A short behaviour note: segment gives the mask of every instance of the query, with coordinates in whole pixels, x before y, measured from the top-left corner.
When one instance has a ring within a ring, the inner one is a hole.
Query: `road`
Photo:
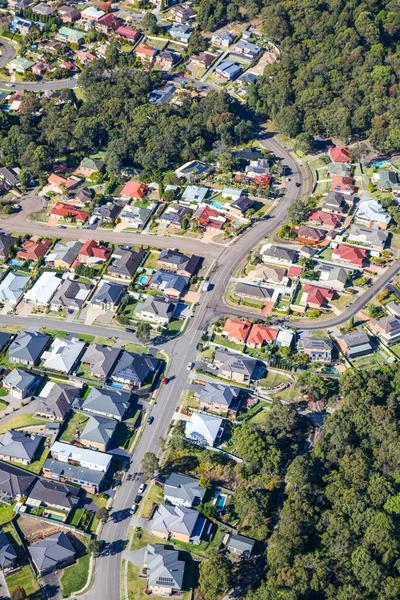
[[[0,68],[2,68],[15,56],[16,52],[16,50],[12,44],[4,41],[3,39],[0,43],[0,47],[2,52],[0,58]],[[3,83],[5,82],[0,82],[0,86]]]

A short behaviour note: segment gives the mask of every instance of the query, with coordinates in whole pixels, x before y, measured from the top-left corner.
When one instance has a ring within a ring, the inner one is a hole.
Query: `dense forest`
[[[143,170],[143,176],[160,180],[165,173],[186,161],[203,156],[204,152],[211,150],[216,141],[222,141],[224,146],[247,141],[253,134],[252,124],[242,116],[242,106],[226,94],[213,92],[201,100],[183,99],[181,105],[171,105],[155,106],[149,102],[149,93],[162,84],[159,75],[146,73],[125,65],[119,68],[100,59],[87,66],[80,77],[84,95],[84,100],[77,100],[72,90],[62,90],[62,103],[57,99],[40,99],[33,93],[24,95],[21,110],[17,118],[1,111],[0,118],[2,162],[7,166],[20,166],[35,176],[40,176],[50,169],[55,157],[69,156],[69,160],[102,150],[106,151],[106,168],[109,174],[117,176],[123,166],[135,165]]]
[[[400,443],[399,439],[400,397],[400,366],[384,367],[372,374],[366,370],[348,370],[341,379],[341,391],[344,397],[343,406],[327,419],[323,438],[309,455],[297,456],[287,470],[285,496],[278,527],[268,541],[266,582],[256,591],[248,593],[247,600],[387,600],[400,598]]]

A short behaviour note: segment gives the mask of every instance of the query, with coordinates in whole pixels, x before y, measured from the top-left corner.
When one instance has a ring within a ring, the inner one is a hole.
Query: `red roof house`
[[[114,14],[110,13],[104,15],[97,20],[95,24],[95,29],[103,33],[107,33],[113,30],[117,29],[120,23],[119,19],[116,18]]]
[[[121,192],[121,196],[124,197],[139,199],[143,198],[146,194],[148,190],[148,186],[142,183],[134,181],[128,181],[125,185]]]
[[[323,226],[328,229],[332,229],[337,227],[341,221],[341,216],[334,214],[325,212],[321,210],[315,210],[309,217],[309,222]]]
[[[332,258],[333,261],[337,260],[338,261],[348,263],[355,266],[359,267],[363,266],[367,257],[367,251],[366,249],[348,245],[344,244],[339,244],[338,247],[333,250],[331,259]]]
[[[102,245],[100,245],[94,240],[87,240],[81,249],[77,257],[79,262],[84,264],[89,263],[105,262],[110,256],[112,252],[112,250]]]
[[[344,163],[351,162],[350,152],[348,148],[344,147],[336,146],[337,147],[330,148],[329,151],[329,155],[332,162],[339,163]]]
[[[300,277],[303,269],[303,266],[291,265],[288,270],[287,275],[289,278],[298,277]]]
[[[138,32],[130,28],[123,26],[117,27],[116,34],[126,39],[134,41],[138,38],[139,34]]]
[[[222,335],[230,341],[239,343],[244,344],[249,334],[251,327],[251,323],[245,320],[235,319],[228,318],[225,323]]]
[[[296,232],[297,237],[296,240],[304,244],[315,245],[319,244],[324,240],[326,233],[322,230],[304,225],[299,226]]]
[[[325,305],[331,301],[335,292],[331,289],[325,288],[318,286],[308,284],[304,286],[303,294],[301,300],[302,303],[310,307],[319,308]]]
[[[144,62],[150,63],[151,62],[155,59],[156,54],[158,53],[158,49],[150,46],[146,44],[141,44],[136,48],[135,52],[136,56]]]
[[[68,177],[68,178],[63,177],[54,173],[48,177],[48,183],[51,184],[54,189],[60,193],[71,190],[78,186],[81,182],[81,180],[77,178]]]
[[[213,209],[208,206],[199,207],[193,215],[193,219],[198,219],[200,225],[208,230],[222,230],[223,226],[226,221],[226,218],[222,216],[219,212]]]
[[[340,192],[346,195],[351,195],[355,193],[356,188],[352,181],[354,181],[352,177],[344,176],[334,175],[332,176],[331,191]]]
[[[50,216],[51,216],[57,219],[68,218],[74,218],[80,222],[85,222],[89,216],[87,212],[80,210],[76,208],[72,205],[66,203],[58,202],[53,208],[50,212]]]
[[[267,344],[273,343],[276,339],[278,334],[278,329],[277,329],[260,324],[256,324],[252,326],[252,327],[247,339],[247,345],[251,347],[261,347]]]
[[[47,240],[43,240],[36,242],[29,240],[25,240],[22,245],[21,249],[17,253],[17,257],[23,260],[31,260],[36,262],[42,257],[46,254],[51,245],[51,241]]]

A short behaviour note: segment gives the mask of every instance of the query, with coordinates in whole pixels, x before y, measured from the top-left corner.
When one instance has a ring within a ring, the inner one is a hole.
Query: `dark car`
[[[139,504],[142,499],[142,496],[140,495],[136,495],[134,500],[135,504]]]
[[[132,333],[136,332],[135,331],[135,329],[134,328],[126,327],[125,330],[125,332]]]
[[[147,420],[147,424],[151,425],[153,423],[154,419],[154,417],[153,416],[149,416]]]

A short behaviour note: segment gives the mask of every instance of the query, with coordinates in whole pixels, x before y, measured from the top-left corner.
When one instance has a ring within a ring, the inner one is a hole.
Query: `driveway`
[[[141,568],[143,565],[146,548],[144,547],[137,550],[132,551],[130,550],[125,550],[123,553],[123,558],[130,561],[134,566]]]
[[[50,573],[42,578],[42,589],[46,598],[53,600],[61,600],[62,598],[61,590],[58,576],[54,573]],[[61,575],[61,571],[59,574]]]
[[[2,570],[0,570],[0,600],[10,600],[10,597],[4,574]]]

